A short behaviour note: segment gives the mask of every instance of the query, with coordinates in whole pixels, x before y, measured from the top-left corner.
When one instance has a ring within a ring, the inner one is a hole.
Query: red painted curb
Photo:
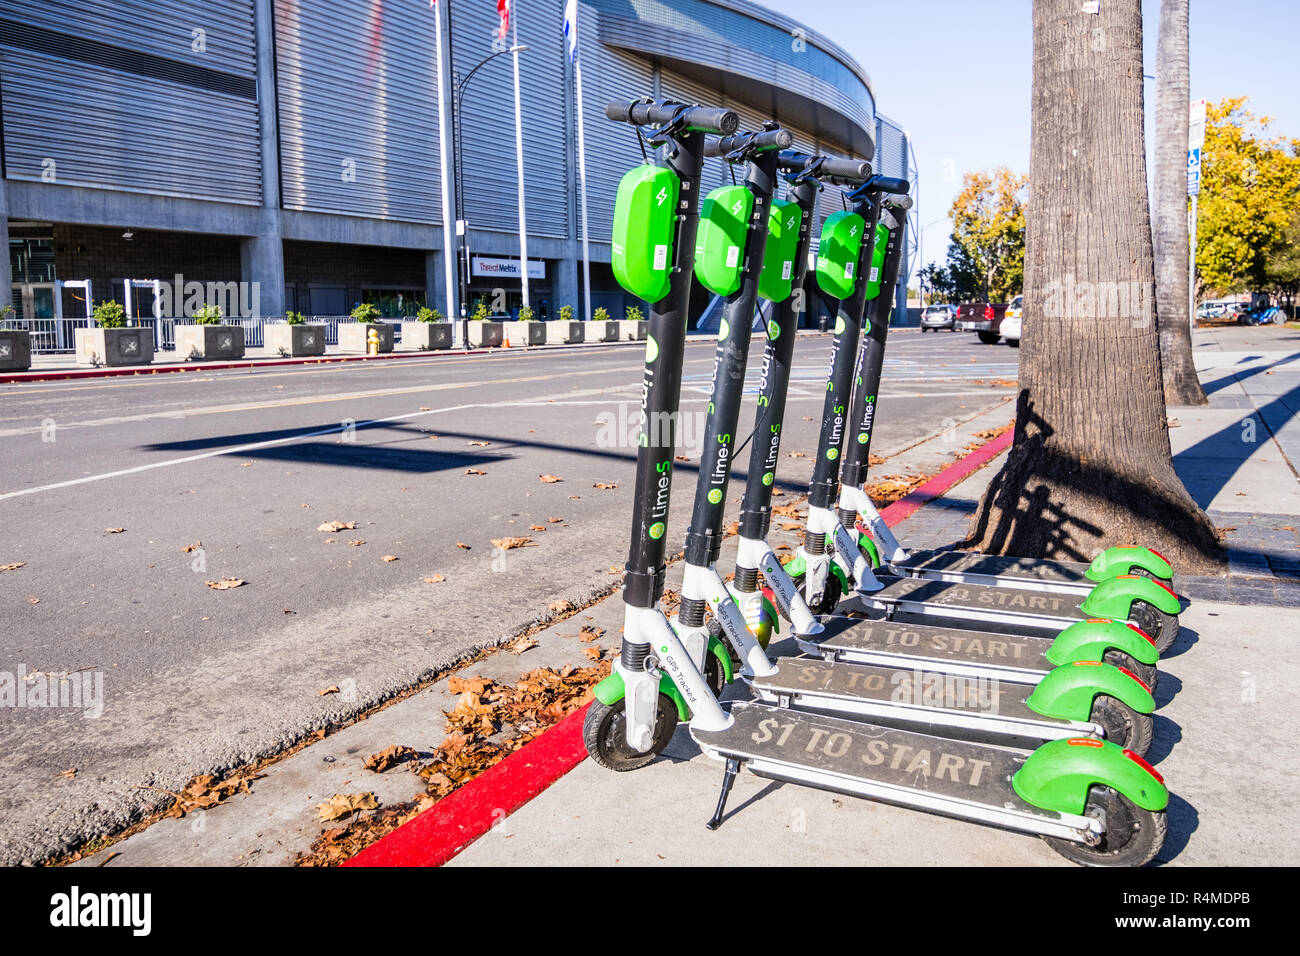
[[[456,856],[493,826],[546,789],[587,757],[581,729],[589,704],[571,714],[537,738],[444,799],[359,853],[341,866],[439,866]],[[963,459],[948,466],[912,492],[883,510],[882,517],[892,527],[973,474],[1012,444],[1012,430],[989,440]]]
[[[504,818],[532,799],[587,757],[581,728],[590,703],[586,704],[470,782],[341,865],[346,866],[438,866],[450,860]]]
[[[1014,434],[1012,429],[984,443],[964,458],[945,468],[926,482],[883,510],[881,514],[887,525],[892,526],[909,517],[927,503],[939,497],[979,469],[1011,445]]]

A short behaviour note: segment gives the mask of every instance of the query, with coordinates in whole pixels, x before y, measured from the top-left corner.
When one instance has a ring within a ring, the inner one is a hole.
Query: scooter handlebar
[[[617,122],[625,122],[640,126],[645,125],[666,126],[676,121],[688,129],[721,135],[731,135],[739,129],[739,117],[735,112],[722,108],[695,106],[682,110],[682,104],[649,103],[644,101],[619,101],[607,103],[605,110],[607,118]]]
[[[879,176],[874,176],[865,184],[868,189],[879,194],[894,193],[892,194],[906,195],[910,190],[910,182],[905,179]]]
[[[816,177],[833,185],[857,185],[871,177],[871,164],[866,161],[827,156],[815,156],[795,151],[786,151],[781,154],[779,165],[784,172],[800,172],[811,163],[820,160]]]
[[[748,152],[760,152],[776,149],[784,150],[793,144],[793,135],[790,131],[780,128],[753,134],[738,134],[707,141],[704,150],[704,156],[709,157],[726,156],[738,150],[744,150]]]

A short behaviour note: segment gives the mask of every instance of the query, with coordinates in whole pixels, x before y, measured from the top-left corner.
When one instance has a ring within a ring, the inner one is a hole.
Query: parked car
[[[1196,317],[1199,319],[1210,319],[1222,317],[1226,311],[1226,307],[1223,303],[1217,302],[1204,302],[1196,309]]]
[[[1007,306],[1003,304],[977,303],[959,305],[955,323],[956,331],[975,331],[983,344],[996,344],[1001,337],[1000,326],[1006,312]]]
[[[955,331],[955,320],[957,312],[957,306],[949,304],[928,305],[924,310],[920,320],[920,328],[923,333],[927,331],[945,329],[949,331]]]
[[[1023,296],[1018,295],[1011,302],[999,327],[999,332],[1011,347],[1018,348],[1020,344]]]

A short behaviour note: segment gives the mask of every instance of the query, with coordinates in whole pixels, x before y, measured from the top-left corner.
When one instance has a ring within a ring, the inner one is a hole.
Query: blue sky
[[[835,40],[863,65],[871,77],[879,110],[910,131],[920,172],[920,222],[925,226],[922,251],[925,262],[944,259],[950,228],[945,217],[965,171],[1006,165],[1023,174],[1028,172],[1032,27],[1028,0],[759,0]],[[1191,98],[1215,101],[1226,96],[1248,95],[1252,111],[1274,117],[1273,132],[1300,138],[1300,55],[1295,44],[1300,34],[1300,3],[1295,0],[1191,0]],[[1143,0],[1147,75],[1154,73],[1160,0]],[[1148,100],[1148,137],[1154,101]],[[1148,98],[1154,95],[1153,83],[1147,81]]]

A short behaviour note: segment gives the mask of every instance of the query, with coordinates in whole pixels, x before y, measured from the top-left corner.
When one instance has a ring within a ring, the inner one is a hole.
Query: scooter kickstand
[[[714,831],[721,826],[726,803],[740,767],[740,760],[736,758],[727,758],[721,790],[718,802],[713,816],[706,825],[707,830]]]

